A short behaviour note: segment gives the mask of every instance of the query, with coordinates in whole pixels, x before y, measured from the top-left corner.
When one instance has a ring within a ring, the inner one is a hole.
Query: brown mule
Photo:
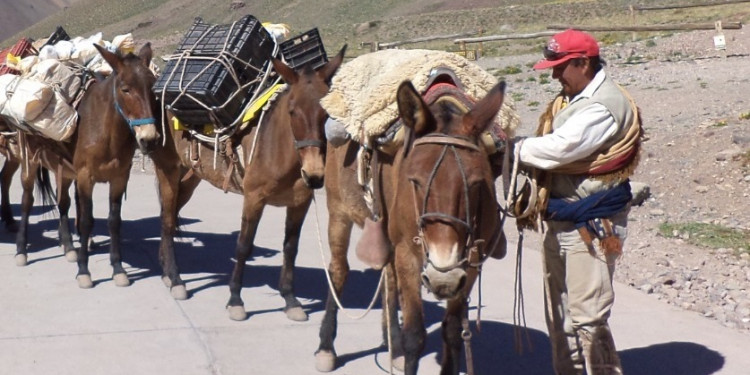
[[[93,205],[92,196],[94,183],[109,182],[109,205],[110,261],[113,268],[113,278],[118,287],[131,284],[123,267],[120,249],[121,203],[127,184],[136,146],[146,155],[157,145],[160,137],[154,116],[157,105],[152,90],[155,77],[149,66],[152,56],[150,42],[142,47],[137,55],[129,54],[124,57],[111,52],[100,46],[94,45],[103,58],[113,68],[113,73],[103,80],[91,84],[85,92],[78,107],[78,125],[71,138],[64,142],[59,142],[37,135],[21,135],[26,156],[34,160],[24,160],[22,179],[23,189],[22,218],[17,237],[17,256],[26,257],[28,214],[33,203],[33,191],[34,177],[41,166],[57,173],[57,203],[60,216],[60,240],[69,260],[74,260],[68,213],[70,205],[69,188],[75,180],[77,212],[77,226],[81,244],[75,257],[78,263],[77,280],[80,288],[92,288],[93,284],[88,267],[88,256],[93,222]],[[52,191],[48,179],[43,190]]]
[[[404,147],[392,157],[380,153],[383,217],[393,252],[388,265],[389,298],[395,295],[394,286],[398,285],[398,295],[403,316],[403,327],[399,330],[394,298],[388,300],[393,348],[395,356],[404,355],[404,370],[406,374],[416,374],[420,354],[424,347],[426,333],[423,320],[421,289],[422,284],[439,298],[448,300],[448,304],[443,323],[444,350],[441,374],[458,374],[462,347],[461,324],[467,313],[467,299],[482,262],[495,250],[504,253],[506,244],[495,195],[494,175],[488,154],[479,144],[479,135],[491,125],[503,102],[505,83],[501,82],[467,112],[454,97],[462,94],[456,90],[426,103],[409,81],[399,87],[397,97],[401,121],[408,130]],[[350,141],[347,145],[329,150],[326,168],[326,186],[329,214],[329,241],[333,257],[329,268],[336,290],[340,294],[349,268],[346,256],[352,224],[362,225],[369,213],[357,181],[355,156],[360,145]],[[333,340],[336,334],[337,306],[330,295],[320,333],[321,341],[316,356],[316,367],[321,371],[329,371],[336,367]]]
[[[267,113],[239,131],[222,144],[221,159],[214,168],[214,149],[212,145],[201,142],[185,131],[172,130],[167,136],[166,146],[152,155],[160,188],[162,229],[159,255],[163,271],[163,280],[177,300],[187,298],[186,288],[177,268],[174,252],[174,240],[179,211],[189,200],[200,181],[205,180],[219,188],[243,195],[241,227],[236,249],[236,261],[229,284],[231,294],[228,305],[231,320],[244,320],[247,316],[240,294],[246,261],[251,254],[258,224],[266,204],[287,208],[282,267],[279,290],[285,301],[285,311],[291,320],[306,320],[307,316],[293,292],[293,272],[302,223],[313,198],[313,189],[323,187],[325,148],[324,124],[328,116],[318,102],[328,92],[331,79],[343,60],[346,45],[336,57],[315,71],[308,67],[296,72],[278,59],[273,60],[274,68],[288,86],[272,104]]]

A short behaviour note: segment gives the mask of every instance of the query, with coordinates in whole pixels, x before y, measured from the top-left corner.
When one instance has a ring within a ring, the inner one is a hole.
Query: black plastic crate
[[[52,33],[44,44],[44,46],[49,45],[53,45],[60,41],[68,41],[71,39],[69,35],[67,33],[62,26],[57,26],[56,30]]]
[[[266,62],[271,58],[275,47],[275,42],[258,19],[251,15],[245,15],[233,24],[214,25],[203,22],[200,17],[196,17],[193,23],[179,44],[176,53],[181,53],[189,50],[192,56],[217,56],[223,52],[230,54],[260,70],[264,67]],[[246,67],[238,61],[235,65],[235,70],[253,69]]]
[[[298,69],[306,65],[311,65],[312,69],[316,69],[328,62],[327,54],[317,28],[314,28],[304,33],[294,37],[282,43],[280,46],[281,53],[286,63],[294,69]]]
[[[173,111],[180,120],[190,124],[199,125],[213,123],[212,118],[208,111],[195,100],[184,95],[177,99],[181,92],[180,82],[182,82],[182,89],[200,102],[213,109],[221,124],[216,125],[229,125],[238,117],[247,97],[247,92],[252,89],[238,91],[239,87],[230,74],[225,66],[217,62],[209,60],[185,58],[181,60],[171,60],[167,62],[163,72],[158,78],[153,89],[159,99],[164,95],[166,105],[171,105]],[[238,93],[230,100],[234,93]],[[195,82],[189,82],[195,78]]]

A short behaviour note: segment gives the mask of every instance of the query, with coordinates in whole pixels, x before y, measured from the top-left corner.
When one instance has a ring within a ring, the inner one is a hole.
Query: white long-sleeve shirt
[[[619,130],[619,126],[610,112],[603,104],[594,103],[582,109],[572,116],[560,127],[556,129],[551,133],[540,137],[531,137],[524,140],[519,153],[521,163],[542,169],[552,169],[589,156],[598,149]],[[606,75],[604,71],[600,70],[582,92],[570,100],[570,104],[583,98],[589,98],[605,79]]]

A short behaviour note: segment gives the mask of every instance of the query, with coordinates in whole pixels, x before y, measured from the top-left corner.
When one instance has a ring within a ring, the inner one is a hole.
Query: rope
[[[323,249],[323,244],[322,237],[320,233],[320,227],[317,202],[313,194],[313,199],[315,210],[315,220],[319,246],[322,262],[323,260],[323,266],[326,270],[325,273],[329,288],[334,299],[338,307],[349,319],[356,320],[364,318],[372,309],[380,292],[385,276],[385,268],[381,271],[381,275],[378,284],[377,288],[370,303],[365,311],[359,315],[350,315],[342,305],[337,295],[331,279],[330,273],[325,266],[327,262],[326,261]]]

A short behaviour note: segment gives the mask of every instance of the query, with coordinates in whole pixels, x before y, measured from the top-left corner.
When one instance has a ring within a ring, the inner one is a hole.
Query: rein
[[[112,92],[113,96],[113,102],[116,110],[123,118],[128,124],[132,132],[135,127],[150,124],[155,124],[156,120],[152,117],[147,118],[133,119],[129,118],[124,112],[117,99],[117,93],[116,89],[117,85],[116,82],[116,78],[113,77],[113,88]]]

